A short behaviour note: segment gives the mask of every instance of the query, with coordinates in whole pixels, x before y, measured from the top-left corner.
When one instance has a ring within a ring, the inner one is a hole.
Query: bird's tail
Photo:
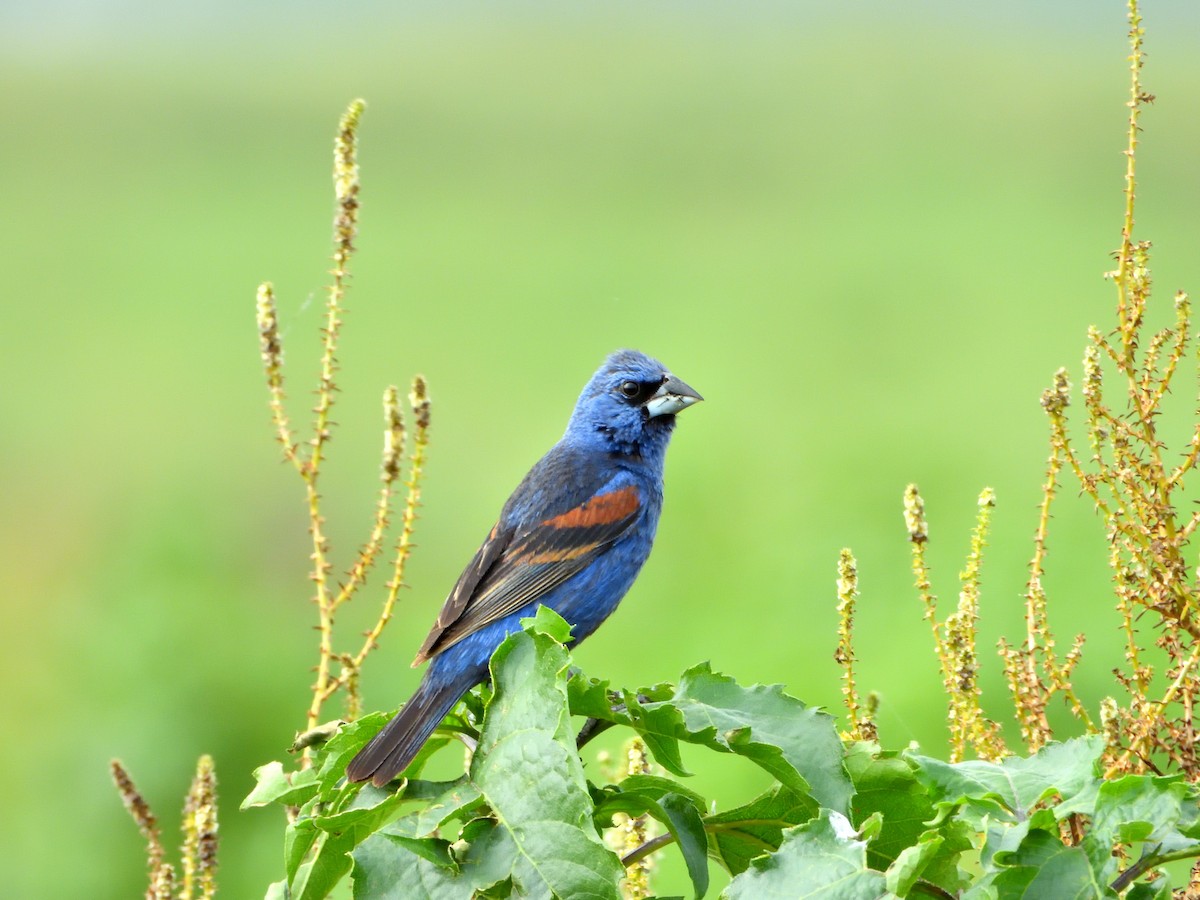
[[[434,683],[427,673],[414,695],[374,738],[351,760],[346,770],[347,779],[352,782],[366,781],[369,777],[375,786],[383,787],[411,763],[431,734],[470,685],[463,687],[456,683]]]

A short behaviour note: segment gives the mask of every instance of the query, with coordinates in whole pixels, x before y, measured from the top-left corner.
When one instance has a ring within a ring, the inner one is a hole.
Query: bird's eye
[[[641,390],[641,385],[634,381],[626,381],[621,384],[620,389],[621,393],[626,397],[632,399],[637,397]]]

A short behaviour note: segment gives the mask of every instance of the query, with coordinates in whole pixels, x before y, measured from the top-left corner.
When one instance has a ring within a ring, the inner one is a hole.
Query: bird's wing
[[[414,666],[439,653],[478,630],[514,612],[566,581],[605,551],[638,520],[643,500],[636,485],[606,488],[567,511],[542,520],[527,528],[505,528],[498,522],[459,579],[443,607],[434,626],[417,655]]]

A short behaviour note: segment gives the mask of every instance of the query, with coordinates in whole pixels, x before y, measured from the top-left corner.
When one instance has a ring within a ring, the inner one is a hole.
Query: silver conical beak
[[[702,396],[695,390],[681,380],[669,374],[666,379],[660,387],[644,404],[648,414],[651,418],[663,415],[674,414],[702,400]]]

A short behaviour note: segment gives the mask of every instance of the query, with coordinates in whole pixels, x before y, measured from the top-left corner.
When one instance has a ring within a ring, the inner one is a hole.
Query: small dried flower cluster
[[[1200,513],[1184,495],[1184,482],[1200,461],[1200,420],[1195,424],[1188,445],[1172,457],[1159,429],[1159,415],[1185,358],[1198,354],[1192,332],[1189,295],[1181,291],[1174,296],[1174,324],[1147,336],[1147,312],[1153,291],[1149,241],[1133,239],[1137,149],[1141,109],[1154,98],[1140,86],[1143,32],[1136,0],[1130,0],[1130,86],[1125,179],[1125,211],[1116,269],[1105,274],[1117,291],[1117,324],[1111,333],[1089,328],[1081,386],[1088,450],[1081,453],[1067,426],[1072,390],[1066,369],[1060,369],[1040,400],[1050,424],[1050,448],[1025,596],[1025,635],[1019,643],[1000,642],[1000,652],[1023,740],[1032,753],[1054,738],[1046,710],[1057,696],[1088,731],[1106,736],[1108,775],[1172,770],[1200,783],[1200,745],[1193,717],[1194,700],[1200,688],[1200,577],[1194,569],[1192,539],[1200,523]],[[1068,651],[1061,655],[1049,624],[1044,578],[1049,522],[1065,469],[1094,503],[1105,524],[1119,622],[1125,636],[1124,665],[1113,672],[1127,699],[1105,698],[1095,722],[1070,681],[1082,655],[1084,636],[1076,635]],[[995,724],[981,714],[975,650],[980,558],[994,497],[984,491],[956,612],[939,622],[925,555],[928,533],[923,502],[913,485],[904,497],[904,516],[912,548],[916,587],[931,626],[949,705],[951,757],[959,760],[968,745],[983,759],[1006,754]],[[839,580],[839,638],[837,659],[844,669],[846,704],[853,732],[859,720],[850,635],[854,597]],[[1158,627],[1152,641],[1143,633],[1148,622]]]
[[[838,644],[835,654],[835,660],[842,668],[844,704],[846,708],[850,726],[848,736],[850,740],[875,740],[878,736],[877,728],[873,720],[875,700],[873,695],[869,696],[865,709],[859,698],[854,668],[856,658],[853,647],[853,629],[856,599],[858,595],[858,582],[857,563],[849,549],[842,549],[839,560],[837,585],[839,625],[838,632]]]
[[[1200,585],[1189,561],[1191,537],[1200,523],[1200,512],[1182,513],[1184,480],[1200,459],[1200,421],[1195,425],[1188,447],[1173,462],[1157,421],[1183,359],[1193,353],[1189,296],[1179,291],[1174,298],[1174,324],[1147,336],[1146,312],[1151,300],[1150,242],[1133,238],[1139,120],[1142,107],[1154,99],[1140,87],[1143,30],[1135,2],[1130,4],[1130,88],[1125,181],[1125,211],[1116,269],[1106,274],[1117,292],[1117,326],[1109,335],[1091,327],[1084,356],[1082,394],[1090,454],[1080,454],[1068,429],[1069,383],[1061,369],[1042,403],[1050,421],[1051,449],[1035,557],[1031,570],[1025,647],[1004,650],[1022,726],[1031,745],[1037,747],[1051,736],[1041,708],[1053,693],[1063,693],[1076,716],[1091,730],[1097,730],[1068,684],[1083,641],[1079,637],[1061,665],[1054,662],[1054,643],[1046,621],[1040,582],[1046,523],[1061,469],[1067,468],[1094,503],[1105,524],[1117,608],[1126,643],[1124,666],[1114,672],[1127,697],[1123,704],[1110,697],[1102,704],[1099,729],[1107,738],[1110,775],[1172,769],[1200,781],[1191,701],[1200,685],[1197,663],[1200,658]],[[1160,632],[1152,642],[1137,627],[1144,613],[1152,613]],[[1040,655],[1041,673],[1035,672],[1030,660]],[[1161,694],[1153,686],[1167,682]]]
[[[979,666],[976,645],[982,558],[995,501],[993,489],[985,488],[979,496],[977,518],[965,567],[960,576],[959,602],[956,610],[943,621],[938,621],[936,596],[932,592],[930,573],[926,558],[928,531],[923,502],[916,485],[908,485],[904,499],[905,519],[912,548],[912,565],[916,587],[932,631],[948,703],[947,720],[950,733],[950,759],[956,762],[962,759],[969,745],[981,759],[998,759],[1007,753],[999,733],[998,725],[983,714],[978,679]]]
[[[217,815],[215,770],[210,756],[200,757],[196,774],[186,799],[183,818],[182,883],[178,883],[175,867],[166,860],[157,821],[149,806],[120,762],[114,759],[109,767],[117,789],[147,843],[148,877],[146,900],[212,900],[216,890],[215,877],[217,865]]]
[[[356,718],[361,709],[358,672],[390,619],[404,579],[405,564],[411,552],[430,422],[430,404],[426,382],[418,375],[413,381],[408,400],[414,427],[409,434],[396,386],[389,386],[383,394],[384,436],[380,475],[382,481],[369,534],[341,584],[331,584],[330,545],[325,533],[318,482],[333,424],[330,415],[337,396],[337,350],[358,218],[360,183],[357,155],[357,131],[365,105],[356,99],[341,119],[334,149],[335,212],[332,281],[328,291],[313,427],[306,454],[301,452],[285,407],[283,357],[274,292],[269,283],[258,289],[257,319],[272,420],[286,460],[291,463],[304,483],[312,545],[314,600],[318,609],[319,657],[306,724],[309,734],[319,726],[323,704],[339,691],[346,691],[347,718]],[[337,652],[333,638],[336,611],[360,589],[381,554],[391,523],[393,505],[404,466],[406,446],[409,450],[400,533],[395,541],[394,562],[380,614],[355,652]]]

